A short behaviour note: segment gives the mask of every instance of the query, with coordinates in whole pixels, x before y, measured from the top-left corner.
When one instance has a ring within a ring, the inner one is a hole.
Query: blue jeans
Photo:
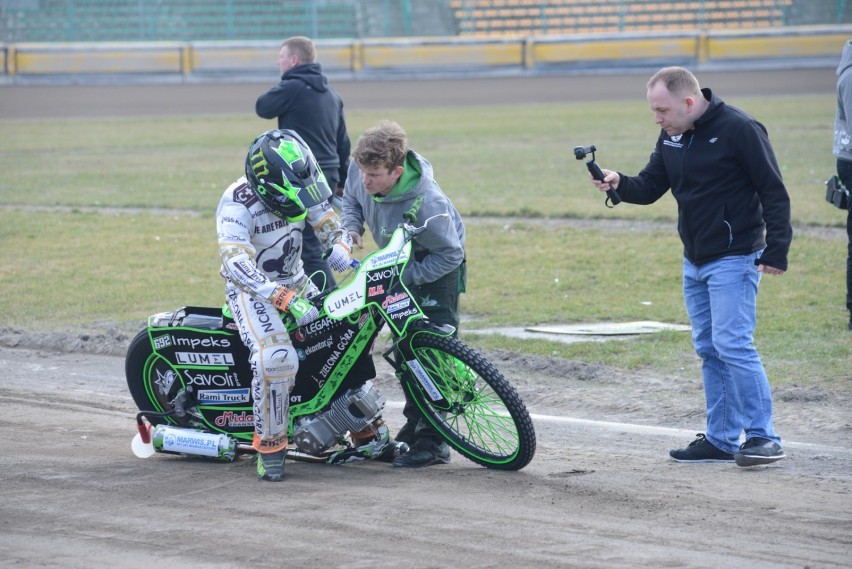
[[[701,357],[707,412],[706,438],[716,447],[732,454],[739,449],[741,435],[744,431],[747,439],[759,436],[781,444],[772,424],[772,403],[769,384],[759,355],[753,344],[753,335],[756,324],[756,304],[760,275],[754,262],[762,252],[746,255],[725,257],[697,267],[684,258],[683,269],[683,285],[685,304],[692,328],[692,338],[696,353]]]

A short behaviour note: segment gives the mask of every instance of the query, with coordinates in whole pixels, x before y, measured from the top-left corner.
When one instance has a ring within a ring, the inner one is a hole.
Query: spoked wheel
[[[503,376],[483,357],[457,340],[428,333],[419,333],[411,341],[417,362],[427,377],[423,377],[420,369],[412,369],[405,376],[405,388],[410,393],[426,419],[457,451],[473,461],[489,468],[505,470],[520,470],[532,460],[537,445],[532,421],[519,395]]]

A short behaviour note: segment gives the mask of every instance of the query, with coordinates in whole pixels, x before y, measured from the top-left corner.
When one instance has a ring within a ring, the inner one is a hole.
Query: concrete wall
[[[495,39],[425,38],[409,39],[330,40],[317,42],[319,60],[330,77],[355,79],[439,76],[589,72],[605,72],[675,64],[697,69],[743,65],[786,68],[835,65],[845,42],[852,39],[852,25],[843,25],[751,31],[573,35],[569,36]],[[278,42],[189,42],[0,44],[0,83],[59,82],[87,83],[165,80],[180,82],[266,80],[277,73]]]

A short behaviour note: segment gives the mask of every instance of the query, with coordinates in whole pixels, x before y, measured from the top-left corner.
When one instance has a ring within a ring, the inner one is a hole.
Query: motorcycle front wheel
[[[520,470],[532,460],[536,446],[536,437],[531,418],[518,393],[492,364],[479,354],[456,339],[427,333],[415,334],[411,344],[417,363],[408,362],[408,373],[403,373],[403,385],[429,423],[461,454],[476,463],[489,468],[503,470]]]

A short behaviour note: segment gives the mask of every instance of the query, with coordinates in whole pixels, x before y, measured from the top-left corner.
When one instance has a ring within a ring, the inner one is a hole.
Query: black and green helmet
[[[246,160],[246,177],[249,185],[261,201],[272,213],[289,221],[298,221],[305,218],[307,209],[330,198],[332,194],[325,178],[308,146],[295,131],[284,129],[266,131],[256,138],[251,145]]]

